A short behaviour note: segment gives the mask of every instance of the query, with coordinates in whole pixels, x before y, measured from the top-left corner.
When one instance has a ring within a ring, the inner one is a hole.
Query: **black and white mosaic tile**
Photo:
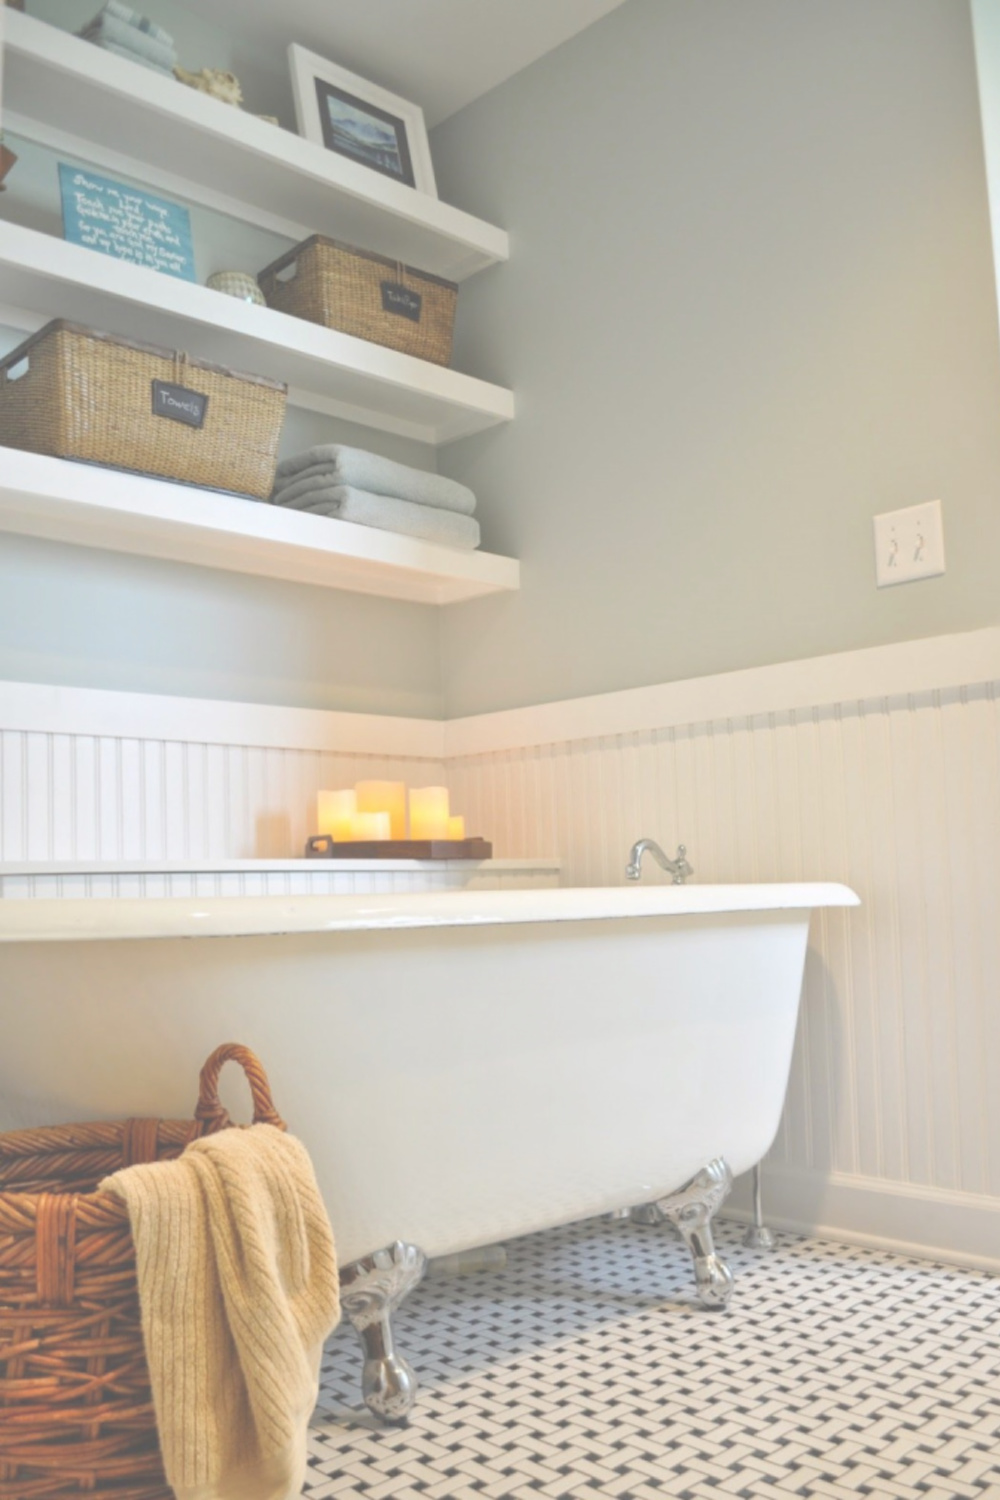
[[[770,1255],[744,1250],[737,1225],[721,1225],[717,1237],[738,1279],[732,1302],[725,1312],[703,1311],[694,1298],[689,1258],[667,1229],[596,1220],[511,1242],[507,1270],[426,1280],[394,1318],[397,1346],[416,1367],[422,1386],[408,1427],[380,1428],[359,1403],[360,1347],[346,1324],[330,1342],[312,1437],[307,1500],[337,1497],[383,1500],[543,1500],[547,1497],[700,1500],[858,1500],[1000,1500],[1000,1277],[783,1235]]]

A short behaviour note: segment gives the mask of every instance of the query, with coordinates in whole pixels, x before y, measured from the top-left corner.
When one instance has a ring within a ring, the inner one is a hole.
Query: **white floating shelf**
[[[510,391],[444,367],[270,309],[246,303],[191,282],[122,261],[13,223],[0,223],[0,311],[0,321],[33,330],[52,317],[62,317],[103,330],[173,348],[237,370],[269,376],[289,384],[289,399],[295,404],[433,444],[441,444],[512,419],[515,406]]]
[[[215,492],[0,447],[0,530],[129,553],[405,600],[442,605],[519,587],[519,564],[515,560],[486,553],[462,551],[333,519],[306,514]]]
[[[192,196],[203,203],[218,194],[221,206],[255,221],[261,210],[283,221],[294,239],[318,231],[457,281],[508,257],[508,237],[502,230],[255,117],[26,15],[6,9],[6,59],[3,82],[4,108],[16,114],[20,130],[33,120],[75,138],[77,154],[86,155],[86,144],[129,155],[192,186]]]

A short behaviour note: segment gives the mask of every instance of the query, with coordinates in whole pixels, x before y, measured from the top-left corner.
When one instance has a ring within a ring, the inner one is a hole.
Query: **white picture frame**
[[[300,135],[398,183],[435,197],[437,193],[423,109],[293,42],[288,49],[298,128]]]

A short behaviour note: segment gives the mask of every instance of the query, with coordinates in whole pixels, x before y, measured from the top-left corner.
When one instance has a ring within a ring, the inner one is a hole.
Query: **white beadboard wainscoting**
[[[1000,1059],[1000,628],[442,723],[5,684],[0,689],[0,852],[3,862],[286,858],[303,846],[316,789],[383,774],[418,783],[444,779],[469,828],[492,839],[498,859],[560,859],[563,884],[621,884],[629,846],[643,833],[672,848],[684,841],[698,881],[838,880],[860,893],[861,909],[819,914],[814,920],[798,1039],[785,1115],[765,1173],[765,1202],[772,1221],[1000,1270]],[[651,864],[643,878],[663,879]]]
[[[286,858],[303,853],[307,837],[314,833],[317,790],[348,785],[367,778],[438,784],[444,780],[442,727],[434,722],[8,683],[0,685],[0,863],[153,863]]]
[[[559,852],[564,884],[620,883],[631,843],[642,834],[654,837],[669,851],[683,841],[699,881],[837,880],[859,892],[862,908],[814,916],[796,1052],[783,1124],[765,1170],[765,1204],[773,1221],[876,1243],[931,1249],[943,1257],[1000,1269],[1000,717],[1000,631],[853,654],[812,663],[813,703],[802,702],[809,662],[609,697],[604,720],[621,724],[622,698],[641,727],[451,758],[448,783],[474,825],[489,828],[499,855]],[[560,704],[495,717],[497,737],[513,743],[557,719]],[[486,718],[455,726],[450,745],[489,738]],[[565,721],[601,722],[600,700],[566,706]],[[710,710],[711,717],[683,723],[692,705]],[[644,879],[666,879],[651,862]]]

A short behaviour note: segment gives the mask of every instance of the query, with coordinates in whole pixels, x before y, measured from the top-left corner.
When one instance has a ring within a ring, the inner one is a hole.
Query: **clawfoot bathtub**
[[[787,1082],[812,908],[857,905],[855,894],[839,884],[793,884],[483,892],[290,898],[0,901],[0,1128],[106,1117],[189,1114],[193,1102],[182,1089],[217,1043],[236,1038],[264,1060],[280,1108],[310,1151],[338,1239],[345,1310],[365,1345],[365,1397],[376,1412],[398,1420],[411,1402],[416,1378],[393,1346],[389,1314],[421,1274],[424,1256],[439,1256],[590,1216],[653,1202],[689,1244],[702,1300],[718,1307],[728,1298],[732,1278],[712,1245],[711,1222],[732,1177],[759,1162],[776,1134]]]

